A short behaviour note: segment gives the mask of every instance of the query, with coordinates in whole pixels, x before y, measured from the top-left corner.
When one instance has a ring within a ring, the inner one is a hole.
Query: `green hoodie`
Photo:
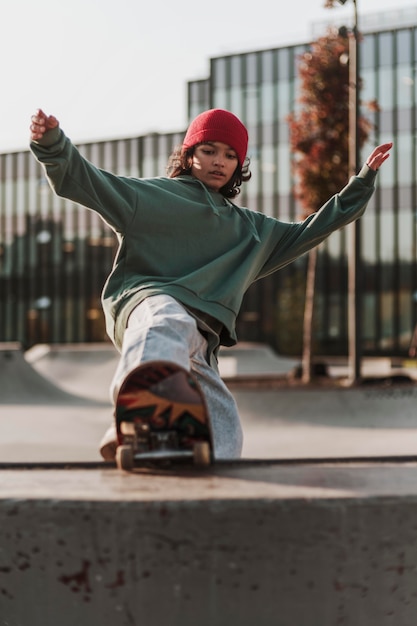
[[[376,172],[364,165],[358,176],[352,177],[347,186],[327,202],[320,210],[301,222],[287,223],[234,204],[218,193],[209,191],[202,182],[190,175],[174,178],[160,177],[141,179],[118,176],[95,167],[83,157],[59,128],[47,132],[41,141],[31,143],[31,149],[37,160],[44,166],[48,180],[57,195],[67,198],[97,212],[116,233],[119,241],[119,248],[112,271],[103,289],[102,300],[108,334],[119,350],[129,315],[133,308],[146,297],[161,293],[170,295],[186,306],[203,312],[224,324],[221,340],[222,345],[233,345],[236,341],[235,324],[244,294],[253,282],[283,267],[321,242],[330,234],[362,215],[373,192]]]

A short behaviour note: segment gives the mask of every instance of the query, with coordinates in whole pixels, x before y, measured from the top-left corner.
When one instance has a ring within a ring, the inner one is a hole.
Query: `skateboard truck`
[[[194,441],[190,448],[185,448],[180,445],[178,432],[174,430],[164,430],[159,432],[150,429],[149,424],[129,422],[125,421],[120,424],[120,430],[122,438],[122,444],[116,449],[116,463],[118,468],[129,472],[136,466],[158,463],[182,462],[191,462],[194,466],[202,468],[211,465],[211,451],[210,444],[206,441]]]

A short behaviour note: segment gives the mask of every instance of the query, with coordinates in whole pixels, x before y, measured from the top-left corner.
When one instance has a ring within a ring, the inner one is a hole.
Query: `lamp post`
[[[349,355],[349,381],[351,385],[359,383],[361,378],[361,342],[362,338],[361,317],[361,304],[360,271],[361,257],[360,253],[361,227],[360,220],[357,220],[348,226],[349,239],[348,262],[348,333]],[[354,25],[349,35],[349,176],[356,175],[360,164],[358,123],[359,115],[359,42],[357,0],[352,0],[354,5]],[[348,0],[337,0],[341,5],[345,4]]]

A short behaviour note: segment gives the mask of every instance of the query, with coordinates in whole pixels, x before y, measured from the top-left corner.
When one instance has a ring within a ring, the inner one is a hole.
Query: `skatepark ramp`
[[[109,397],[109,387],[119,359],[119,354],[111,343],[96,343],[92,344],[40,344],[36,345],[25,353],[25,358],[36,371],[59,387],[69,392],[99,400]],[[232,382],[238,379],[244,382],[250,379],[271,378],[285,375],[298,365],[298,361],[277,355],[268,345],[242,342],[231,348],[221,348],[219,355],[219,370],[223,379]]]
[[[15,405],[63,405],[67,406],[76,405],[105,405],[110,403],[106,397],[101,401],[88,398],[67,391],[39,373],[27,360],[19,343],[1,343],[0,348],[0,404]]]
[[[37,344],[25,353],[25,359],[38,373],[58,387],[69,393],[101,402],[105,401],[110,402],[109,391],[110,384],[118,363],[119,355],[115,348],[109,343],[94,343],[92,344]]]

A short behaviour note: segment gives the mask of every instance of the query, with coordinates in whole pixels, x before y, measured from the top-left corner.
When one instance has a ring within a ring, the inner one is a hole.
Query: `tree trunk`
[[[306,292],[304,312],[303,331],[302,375],[302,383],[310,383],[312,378],[312,371],[313,349],[312,345],[313,341],[314,298],[315,292],[316,271],[318,251],[318,247],[314,247],[308,254],[308,264],[306,282]]]

